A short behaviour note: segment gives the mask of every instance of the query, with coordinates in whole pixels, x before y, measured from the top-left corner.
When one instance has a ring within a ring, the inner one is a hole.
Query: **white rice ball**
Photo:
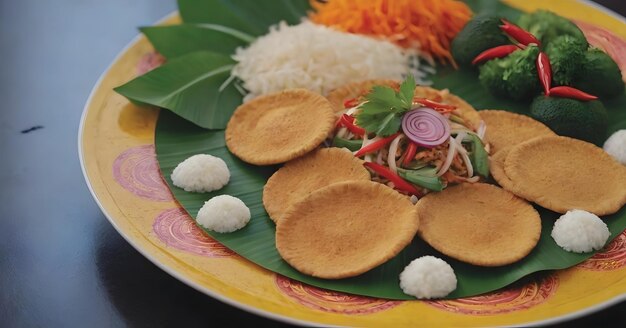
[[[570,210],[559,218],[555,223],[551,235],[558,245],[567,251],[579,253],[588,252],[601,249],[605,244],[610,236],[610,232],[606,224],[595,214],[581,210]]]
[[[190,157],[178,164],[171,175],[174,185],[189,192],[208,192],[220,189],[229,182],[230,174],[229,170],[225,162],[221,159],[217,157],[205,154],[198,154]]]
[[[423,256],[412,261],[403,271],[400,275],[400,286],[404,293],[410,295],[414,296],[419,299],[427,299],[444,297],[456,289],[457,281],[455,274],[451,266],[443,260],[432,256]]]
[[[617,131],[610,136],[603,145],[603,149],[613,157],[619,162],[624,165],[626,165],[626,128],[621,130]]]
[[[242,228],[250,221],[251,215],[250,211],[243,201],[235,197],[228,195],[221,195],[212,198],[204,204],[199,211],[196,219],[199,224],[207,229],[221,233],[233,232]]]

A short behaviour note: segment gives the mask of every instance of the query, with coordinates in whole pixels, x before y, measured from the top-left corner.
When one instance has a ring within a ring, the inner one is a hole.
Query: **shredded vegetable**
[[[343,0],[332,0],[323,2],[311,0],[311,6],[317,11],[310,15],[311,21],[333,27],[348,32],[385,38],[405,48],[418,48],[423,52],[443,62],[449,62],[456,66],[450,52],[451,41],[470,19],[472,15],[471,9],[464,2],[452,0],[369,0],[365,1]]]

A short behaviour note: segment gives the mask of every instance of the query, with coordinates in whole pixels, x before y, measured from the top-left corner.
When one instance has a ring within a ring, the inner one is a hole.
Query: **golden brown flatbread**
[[[504,171],[511,181],[511,189],[514,193],[543,207],[561,213],[565,213],[569,210],[576,209],[586,210],[600,216],[615,213],[626,203],[626,168],[620,164],[603,150],[590,143],[567,137],[550,136],[532,139],[512,148],[506,158],[504,164]]]
[[[511,193],[494,185],[478,183],[471,184],[466,183],[446,188],[441,192],[428,194],[418,201],[417,205],[420,227],[419,236],[437,250],[446,255],[464,262],[481,266],[501,266],[519,261],[531,252],[539,240],[541,231],[541,223],[539,214],[530,204]]]
[[[349,181],[331,185],[318,190],[291,206],[281,219],[276,232],[276,246],[281,256],[298,271],[316,277],[328,279],[337,279],[355,276],[370,270],[395,256],[411,242],[419,226],[416,210],[408,198],[384,185],[369,181]]]
[[[555,136],[555,133],[542,123],[527,116],[514,113],[502,110],[482,110],[478,113],[486,125],[485,142],[489,143],[491,148],[490,153],[495,154],[501,149],[508,147],[513,146],[536,137],[543,136]]]
[[[512,182],[505,173],[504,168],[504,162],[511,148],[510,146],[506,148],[502,149],[495,154],[490,156],[490,165],[489,167],[491,175],[498,184],[504,189],[510,191]]]
[[[352,153],[344,149],[336,148],[323,148],[310,153],[304,156],[288,162],[270,177],[263,190],[263,204],[271,219],[278,223],[280,218],[290,205],[318,189],[338,182],[354,180],[370,181],[370,175],[360,159],[354,157]]]
[[[246,162],[258,165],[266,165],[282,163],[306,154],[319,146],[334,127],[335,117],[330,103],[322,96],[304,89],[292,89],[255,98],[237,108],[227,125],[225,133],[226,146],[235,155]]]

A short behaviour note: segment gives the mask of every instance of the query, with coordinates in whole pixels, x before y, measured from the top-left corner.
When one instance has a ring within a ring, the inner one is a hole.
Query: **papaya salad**
[[[475,183],[489,176],[488,150],[483,142],[486,126],[482,120],[476,129],[461,116],[456,106],[443,103],[441,96],[431,99],[415,97],[416,84],[413,77],[409,76],[397,89],[387,86],[374,86],[370,92],[353,99],[346,100],[335,130],[329,142],[332,146],[347,148],[356,156],[365,160],[364,164],[373,174],[372,180],[385,184],[405,194],[412,196],[413,201],[429,192],[442,190],[449,185],[465,182]]]

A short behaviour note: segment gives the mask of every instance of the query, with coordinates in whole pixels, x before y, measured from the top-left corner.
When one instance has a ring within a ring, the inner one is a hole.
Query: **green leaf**
[[[378,129],[375,131],[376,135],[384,137],[390,136],[399,131],[401,124],[401,119],[399,115],[395,113],[389,113],[380,121]]]
[[[426,167],[416,170],[409,170],[398,168],[397,171],[399,176],[408,181],[412,183],[428,189],[434,191],[442,191],[444,187],[442,180],[437,176],[437,172],[436,168],[430,167]]]
[[[481,140],[478,136],[472,133],[468,133],[466,137],[471,143],[471,151],[469,155],[474,171],[479,175],[486,178],[489,177],[490,172],[489,169],[489,160],[488,155],[484,148],[484,145]]]
[[[201,127],[209,129],[224,129],[235,108],[242,103],[242,97],[229,78],[234,62],[230,57],[211,52],[203,51],[192,53],[169,61],[164,65],[149,72],[113,90],[136,103],[166,108],[189,121]]]
[[[401,124],[401,119],[399,115],[388,111],[380,113],[372,114],[363,111],[357,114],[356,121],[357,125],[363,128],[369,133],[375,133],[376,135],[384,137],[389,136],[399,131]]]
[[[412,107],[415,89],[416,87],[416,83],[413,75],[409,74],[407,78],[403,82],[400,86],[399,96],[403,103],[405,108],[409,109]]]
[[[207,0],[203,1],[197,0],[178,0],[179,11],[182,18],[185,23],[207,23],[226,26],[257,36],[259,36],[267,33],[269,26],[274,25],[281,21],[285,21],[289,24],[298,24],[310,8],[309,4],[307,0]]]
[[[254,40],[254,37],[243,32],[225,26],[209,24],[184,24],[180,25],[145,27],[140,28],[158,52],[167,58],[170,59],[194,52],[203,50],[207,50],[226,55],[231,56],[238,47],[245,46]]]
[[[404,106],[404,104],[395,91],[391,88],[387,86],[374,86],[370,92],[365,97],[367,101],[377,105],[388,111],[392,110],[396,111],[400,111]]]

